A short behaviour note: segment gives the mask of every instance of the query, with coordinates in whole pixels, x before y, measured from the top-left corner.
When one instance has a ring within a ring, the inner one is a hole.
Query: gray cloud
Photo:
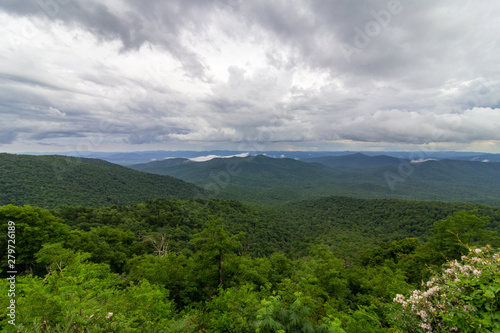
[[[38,133],[29,137],[30,140],[41,140],[59,138],[70,138],[72,137],[83,138],[86,136],[85,135],[73,132],[57,131],[59,132],[48,132]]]
[[[43,62],[22,51],[33,46],[28,43],[0,57],[0,111],[9,118],[11,134],[2,134],[1,142],[11,143],[22,138],[46,142],[64,138],[77,139],[87,135],[104,135],[114,142],[137,145],[177,141],[228,143],[253,141],[264,142],[328,141],[343,140],[413,144],[436,142],[469,143],[480,140],[499,140],[500,106],[500,69],[497,65],[500,45],[495,36],[500,20],[500,5],[491,0],[481,2],[444,0],[439,2],[402,0],[350,1],[344,0],[290,1],[189,0],[155,1],[113,0],[101,2],[90,0],[54,1],[52,7],[39,6],[36,1],[1,0],[0,10],[11,17],[32,19],[41,36],[62,34],[77,29],[91,34],[100,43],[95,47],[103,50],[103,60],[76,61],[80,57],[90,59],[87,54],[73,54],[60,43],[54,53],[46,52]],[[242,63],[237,59],[258,48],[255,58]],[[95,125],[103,120],[113,123],[113,131]],[[244,49],[230,58],[225,54],[237,46]]]
[[[118,6],[122,8],[121,12],[114,11],[109,4],[90,0],[71,0],[62,2],[52,1],[36,1],[24,2],[9,0],[3,0],[0,5],[5,11],[18,15],[25,15],[36,16],[50,20],[61,21],[68,25],[78,25],[89,31],[103,41],[121,40],[123,51],[138,49],[148,43],[161,46],[177,58],[182,64],[188,74],[205,80],[205,66],[196,54],[184,46],[182,40],[178,38],[181,30],[187,28],[201,30],[204,10],[208,2],[196,1],[184,1],[180,0],[163,2],[153,0],[147,1],[126,1]]]
[[[18,133],[14,131],[2,131],[0,134],[0,145],[3,144],[9,144],[13,142],[14,142],[18,135]]]

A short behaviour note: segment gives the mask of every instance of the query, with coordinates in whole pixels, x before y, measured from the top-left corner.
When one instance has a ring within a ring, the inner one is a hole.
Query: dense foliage
[[[474,325],[491,323],[497,313],[499,296],[497,255],[500,208],[467,204],[389,200],[368,200],[333,197],[281,206],[246,205],[235,201],[209,200],[186,201],[178,200],[156,200],[134,205],[86,208],[65,206],[51,211],[29,206],[19,207],[9,205],[0,207],[0,228],[7,230],[9,221],[15,221],[18,274],[16,281],[16,328],[9,324],[8,308],[2,306],[0,324],[4,332],[178,332],[407,332],[427,329],[417,312],[406,312],[393,299],[401,299],[413,290],[424,288],[419,293],[427,293],[431,286],[423,280],[447,285],[451,277],[432,278],[444,263],[446,269],[472,264],[478,257],[467,248],[488,246],[473,269],[469,280],[449,288],[468,288],[470,298],[455,301],[471,301],[478,315],[473,318]],[[450,329],[457,326],[459,331],[468,332],[468,325],[439,313],[431,324],[442,322]],[[9,281],[3,277],[0,283],[0,303],[9,305]],[[0,246],[6,249],[6,233],[2,232]],[[474,269],[481,270],[481,279],[474,280]],[[464,260],[463,265],[453,260]]]
[[[52,208],[64,205],[98,206],[118,204],[125,205],[142,202],[149,199],[162,198],[172,198],[189,199],[194,197],[198,190],[196,186],[171,177],[142,173],[118,165],[95,159],[78,158],[58,156],[41,156],[19,155],[0,153],[0,205],[12,204],[17,205],[29,204],[45,208]]]
[[[132,166],[135,170],[101,160],[58,156],[39,156],[4,154],[0,155],[0,204],[33,205],[45,208],[52,208],[67,205],[95,206],[128,205],[159,198],[196,199],[219,198],[259,204],[280,204],[337,195],[361,198],[393,198],[411,200],[436,200],[500,205],[500,163],[487,163],[445,160],[422,163],[411,163],[407,160],[381,156],[370,157],[359,154],[335,157],[335,163],[312,163],[286,158],[272,158],[261,155],[242,158],[238,157],[215,159],[204,162],[194,162],[184,159],[170,159]]]
[[[415,290],[407,300],[402,294],[396,295],[394,302],[401,304],[396,321],[409,332],[421,330],[429,332],[500,332],[500,253],[491,251],[491,247],[487,245],[486,249],[476,248],[470,248],[470,254],[462,256],[460,262],[456,259],[446,264],[442,270],[442,274],[437,274],[423,285],[423,290]]]

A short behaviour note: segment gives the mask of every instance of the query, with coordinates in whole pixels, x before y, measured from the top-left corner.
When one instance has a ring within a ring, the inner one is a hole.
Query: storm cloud
[[[415,146],[432,144],[444,148],[500,151],[500,43],[496,35],[500,28],[500,4],[492,0],[478,1],[344,0],[287,1],[203,0],[140,1],[130,0],[34,0],[30,1],[0,0],[0,18],[4,23],[0,29],[0,145],[4,151],[62,151],[82,147],[92,150],[199,149],[205,148],[234,149],[251,142],[259,143],[259,148],[299,149],[305,146],[326,150],[340,146],[354,150],[373,146],[410,149]]]

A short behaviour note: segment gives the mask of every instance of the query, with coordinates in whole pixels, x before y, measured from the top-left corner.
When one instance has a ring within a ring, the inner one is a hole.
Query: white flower
[[[426,298],[433,295],[435,293],[441,290],[442,289],[438,286],[435,286],[431,288],[422,294]]]
[[[420,323],[419,326],[420,327],[429,331],[432,331],[432,328],[430,324],[426,323]]]
[[[427,317],[427,313],[423,310],[419,311],[417,313],[418,317],[419,316],[423,319],[425,319]]]
[[[106,317],[106,319],[108,319],[112,317],[113,315],[112,311],[111,313],[110,311]]]
[[[403,295],[401,294],[397,294],[395,298],[394,297],[393,302],[399,303],[401,304],[403,303],[405,299]]]

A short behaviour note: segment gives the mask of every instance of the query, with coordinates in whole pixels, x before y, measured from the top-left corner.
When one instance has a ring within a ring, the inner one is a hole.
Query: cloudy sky
[[[34,152],[234,149],[239,150],[415,150],[428,149],[500,152],[500,3],[496,0],[473,1],[457,0],[355,0],[0,0],[0,152]]]

